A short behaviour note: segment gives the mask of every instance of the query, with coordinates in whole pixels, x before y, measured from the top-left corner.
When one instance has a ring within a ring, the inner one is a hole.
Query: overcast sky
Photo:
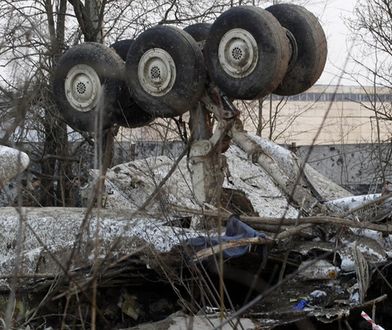
[[[315,14],[319,19],[326,33],[328,42],[328,58],[325,70],[318,83],[321,84],[336,84],[342,68],[348,55],[350,47],[350,33],[345,24],[345,18],[352,16],[357,0],[291,0],[291,2],[303,3],[307,3],[306,8]],[[340,82],[343,84],[355,84],[347,77]],[[0,73],[4,73],[4,68],[0,68]]]
[[[350,51],[352,43],[352,38],[350,32],[346,26],[345,21],[348,17],[352,17],[357,0],[309,0],[309,5],[305,6],[318,17],[323,27],[327,37],[328,43],[328,58],[325,70],[318,83],[325,84],[332,84],[336,83]],[[354,82],[347,77],[343,77],[342,84],[354,84]]]

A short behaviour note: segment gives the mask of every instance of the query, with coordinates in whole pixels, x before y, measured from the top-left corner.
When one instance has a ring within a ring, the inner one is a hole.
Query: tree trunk
[[[41,166],[43,176],[41,180],[43,191],[40,201],[43,206],[54,206],[58,205],[65,206],[71,206],[74,204],[70,195],[71,189],[72,168],[69,162],[56,159],[56,157],[48,157],[43,159]],[[53,107],[54,99],[51,89],[51,83],[49,83],[47,93],[47,107],[45,110],[45,115],[43,124],[45,137],[43,155],[58,155],[62,159],[66,159],[69,155],[69,150],[66,124],[55,115]],[[50,36],[50,46],[48,47],[51,51],[52,69],[64,50],[64,42],[65,21],[67,6],[67,0],[60,0],[58,5],[57,20],[55,24],[55,15],[53,11],[53,4],[51,0],[45,0],[45,6],[48,23],[48,28]]]

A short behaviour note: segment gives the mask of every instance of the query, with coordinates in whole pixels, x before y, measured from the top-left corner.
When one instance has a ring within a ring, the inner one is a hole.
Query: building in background
[[[243,108],[245,128],[251,132],[256,132],[259,124],[262,128],[261,135],[283,144],[309,145],[313,143],[318,144],[349,144],[383,142],[390,140],[392,132],[392,90],[388,88],[360,87],[348,86],[328,86],[318,85],[299,95],[287,97],[282,97],[275,95],[267,96],[261,104],[249,103]],[[314,141],[317,134],[318,138]]]
[[[391,146],[392,128],[392,89],[384,88],[341,86],[326,86],[318,85],[299,95],[289,97],[267,96],[262,102],[256,101],[246,102],[240,101],[236,104],[241,110],[241,117],[248,132],[255,133],[261,129],[261,136],[271,139],[278,143],[293,146],[299,157],[306,159],[312,166],[337,183],[344,186],[357,194],[379,191],[387,179],[392,181],[392,150]],[[178,127],[173,120],[156,120],[153,126],[123,131],[117,138],[124,141],[121,150],[123,154],[127,146],[134,144],[131,158],[162,155],[177,156],[180,152]],[[188,119],[186,113],[182,121],[185,126]],[[309,155],[309,147],[314,141],[315,145]]]

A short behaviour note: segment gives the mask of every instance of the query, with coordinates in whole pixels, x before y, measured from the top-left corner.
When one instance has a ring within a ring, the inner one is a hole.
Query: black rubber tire
[[[126,61],[128,51],[134,40],[132,39],[123,39],[125,40],[121,40],[117,41],[111,45],[110,44],[110,48],[113,48],[117,54],[121,57],[124,62]]]
[[[210,29],[212,25],[213,24],[207,23],[197,23],[188,26],[183,30],[192,36],[196,42],[202,42],[206,40],[209,34]]]
[[[238,99],[256,99],[264,96],[275,90],[283,78],[287,69],[290,55],[288,41],[284,31],[279,23],[273,15],[263,9],[249,6],[241,6],[231,8],[219,16],[212,26],[204,48],[204,53],[206,64],[210,77],[216,84],[227,96]],[[253,71],[245,77],[241,78],[237,78],[230,75],[223,69],[219,61],[218,54],[219,45],[222,38],[228,31],[238,28],[248,31],[252,35],[255,40],[257,45],[258,61]]]
[[[318,79],[321,75],[325,66],[327,55],[327,41],[323,30],[317,18],[310,12],[306,9],[300,6],[291,4],[277,4],[265,9],[274,15],[283,27],[290,31],[296,41],[298,52],[295,62],[291,64],[289,69],[278,88],[274,92],[275,94],[288,96],[298,94],[303,92],[310,88]]]
[[[143,109],[155,117],[174,117],[182,114],[194,107],[199,100],[205,86],[205,70],[203,56],[195,40],[188,34],[182,30],[171,26],[164,26],[160,25],[147,30],[136,39],[129,50],[126,63],[126,80],[134,99],[139,105]],[[138,69],[139,61],[147,51],[158,48],[163,49],[172,57],[176,67],[176,77],[172,88],[164,95],[157,96],[145,91],[140,82],[138,76]]]
[[[124,64],[120,57],[113,51],[99,43],[85,43],[73,47],[66,51],[60,58],[54,71],[53,80],[53,90],[56,103],[59,111],[69,126],[77,130],[95,132],[96,117],[102,108],[102,129],[112,126],[112,117],[120,91],[120,86],[119,81],[123,77]],[[76,110],[67,100],[65,88],[65,81],[68,74],[73,67],[80,64],[85,64],[94,69],[100,80],[103,91],[103,104],[100,103],[89,111],[84,112]]]
[[[115,111],[114,110],[113,117],[113,122],[121,126],[131,128],[142,127],[147,125],[153,121],[154,117],[150,114],[141,109],[132,98],[131,94],[125,81],[121,81],[120,88],[121,89]],[[122,58],[125,63],[127,55],[129,49],[133,42],[133,39],[127,39],[125,40],[118,41],[111,45],[110,47],[114,49],[118,55]]]
[[[112,121],[117,124],[124,127],[130,128],[134,128],[146,126],[151,123],[155,118],[150,114],[141,109],[132,98],[128,88],[125,82],[122,82],[121,86],[121,90],[115,110],[112,116]]]

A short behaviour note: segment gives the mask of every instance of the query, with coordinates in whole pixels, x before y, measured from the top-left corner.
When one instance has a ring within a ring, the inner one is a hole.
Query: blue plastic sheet
[[[246,238],[251,238],[256,237],[265,238],[266,236],[262,233],[257,231],[241,221],[239,216],[233,215],[228,218],[225,234],[220,236],[214,236],[208,237],[202,236],[190,239],[187,242],[187,244],[194,248],[193,249],[197,251],[207,247],[217,245],[221,242],[227,242],[234,241]],[[243,246],[227,249],[223,251],[223,256],[226,258],[238,257],[244,255],[249,252],[250,245]]]
[[[307,307],[309,303],[309,301],[305,299],[302,299],[300,300],[293,306],[294,310],[301,311],[305,309],[305,307]]]

